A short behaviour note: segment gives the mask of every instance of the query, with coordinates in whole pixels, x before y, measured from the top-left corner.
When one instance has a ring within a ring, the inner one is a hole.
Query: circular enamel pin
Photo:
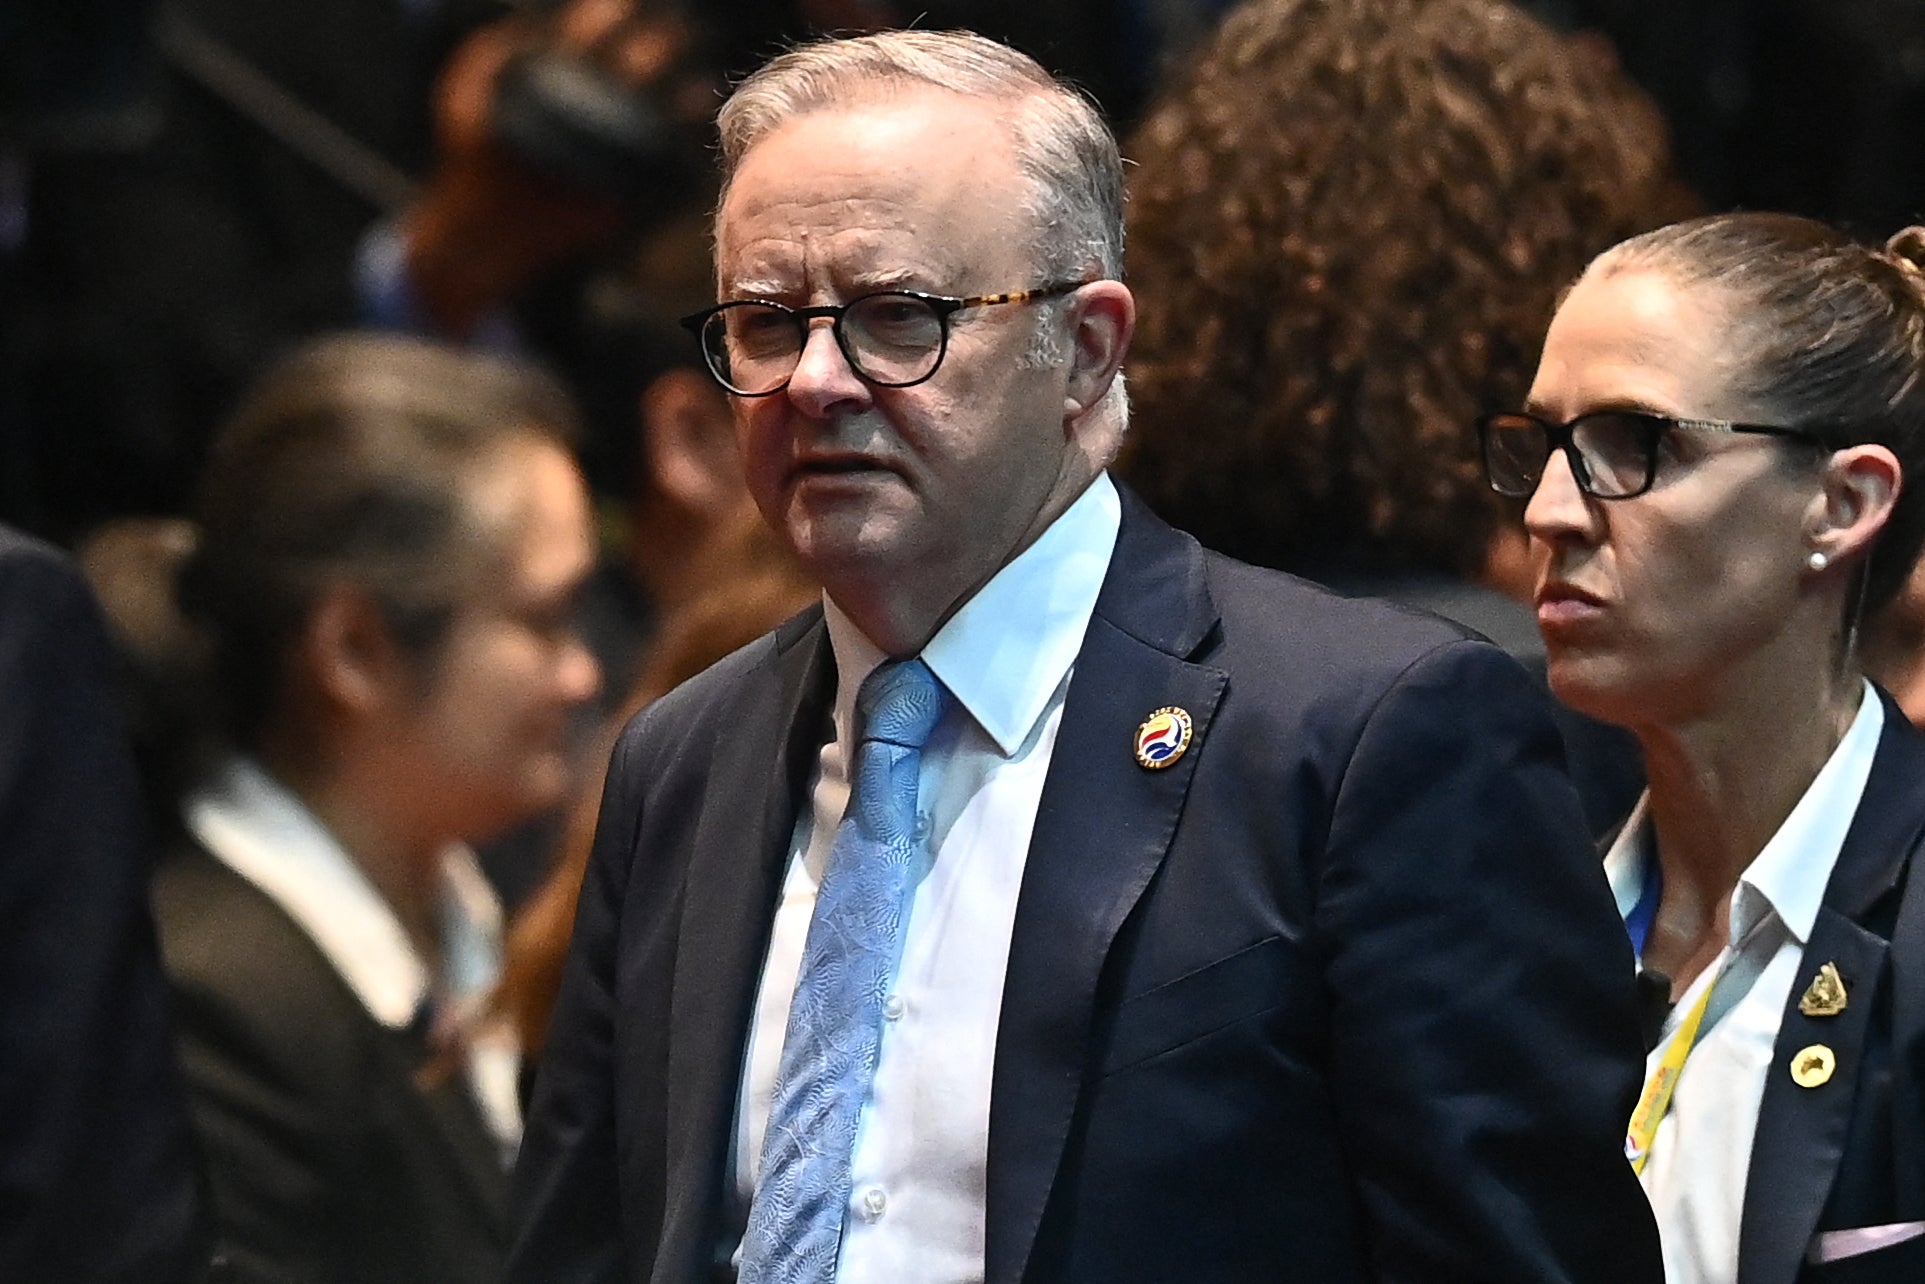
[[[1829,1047],[1821,1044],[1813,1044],[1801,1050],[1792,1057],[1790,1070],[1793,1081],[1803,1088],[1815,1088],[1823,1085],[1832,1077],[1836,1064],[1834,1053]]]
[[[1189,747],[1192,736],[1192,719],[1185,709],[1171,706],[1156,710],[1140,725],[1135,738],[1135,756],[1140,765],[1146,769],[1159,770],[1171,766],[1182,757]]]

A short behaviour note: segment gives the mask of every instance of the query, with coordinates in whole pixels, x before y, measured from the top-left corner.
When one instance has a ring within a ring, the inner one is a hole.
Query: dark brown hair
[[[557,383],[533,369],[423,340],[395,336],[343,335],[312,341],[272,369],[256,384],[214,443],[198,496],[200,542],[180,574],[180,601],[186,616],[208,632],[223,721],[239,745],[250,748],[278,701],[286,650],[328,584],[349,581],[374,599],[398,642],[421,656],[430,654],[484,558],[467,493],[475,463],[516,435],[564,442],[576,431],[573,407]]]
[[[1897,594],[1925,542],[1925,228],[1906,227],[1881,248],[1864,244],[1821,222],[1783,213],[1736,213],[1689,220],[1636,237],[1600,256],[1585,275],[1651,270],[1680,285],[1710,287],[1734,330],[1733,391],[1758,407],[1758,416],[1778,426],[1803,429],[1833,449],[1872,442],[1889,448],[1901,463],[1902,483],[1896,506],[1869,555],[1858,611],[1873,612]]]
[[[1122,472],[1162,514],[1214,547],[1249,561],[1289,568],[1476,573],[1503,513],[1482,478],[1472,423],[1478,412],[1522,400],[1560,289],[1605,246],[1691,210],[1673,178],[1657,112],[1606,57],[1493,0],[1256,0],[1236,9],[1131,140],[1130,275],[1142,311],[1128,372],[1135,415]]]

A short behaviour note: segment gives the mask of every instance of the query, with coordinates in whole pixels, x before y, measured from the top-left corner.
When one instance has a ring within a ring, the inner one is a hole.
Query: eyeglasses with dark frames
[[[1538,486],[1553,451],[1563,449],[1577,486],[1586,495],[1605,500],[1626,499],[1644,494],[1655,483],[1660,445],[1667,433],[1679,430],[1714,433],[1766,435],[1820,444],[1821,438],[1805,430],[1709,419],[1675,417],[1629,410],[1605,410],[1582,415],[1561,425],[1523,411],[1482,415],[1477,422],[1486,476],[1493,491],[1511,498],[1528,498]]]
[[[755,300],[728,301],[682,318],[680,323],[698,337],[708,371],[726,391],[741,397],[771,396],[787,386],[797,366],[814,319],[829,318],[837,345],[856,374],[873,385],[892,388],[910,387],[932,378],[946,354],[953,315],[966,309],[1030,302],[1069,294],[1087,282],[1065,281],[1030,289],[978,296],[955,297],[905,290],[879,290],[840,304],[794,308],[779,303]]]

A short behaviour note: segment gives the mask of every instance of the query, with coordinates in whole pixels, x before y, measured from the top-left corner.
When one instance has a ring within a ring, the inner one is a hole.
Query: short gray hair
[[[1034,251],[1038,270],[1052,280],[1074,280],[1094,271],[1119,280],[1123,269],[1123,169],[1116,140],[1093,101],[1048,73],[1027,55],[974,33],[903,30],[802,44],[777,57],[744,80],[726,101],[718,117],[723,163],[723,200],[742,160],[755,144],[791,119],[815,111],[875,102],[901,90],[926,87],[996,101],[1007,107],[1017,161],[1033,187],[1030,209],[1037,230]]]

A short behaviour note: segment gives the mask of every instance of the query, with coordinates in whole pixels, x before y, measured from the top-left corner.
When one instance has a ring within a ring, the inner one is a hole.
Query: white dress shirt
[[[1768,1074],[1789,1072],[1772,1062],[1781,1016],[1795,985],[1802,992],[1817,970],[1800,964],[1835,863],[1864,790],[1883,725],[1883,705],[1868,683],[1848,731],[1787,818],[1740,878],[1732,893],[1727,946],[1677,1001],[1647,1062],[1647,1079],[1658,1066],[1688,1012],[1708,986],[1718,985],[1697,1043],[1686,1061],[1641,1177],[1660,1227],[1667,1284],[1730,1284],[1737,1279],[1739,1235],[1753,1137]],[[1621,914],[1628,917],[1642,894],[1652,848],[1646,795],[1605,858],[1605,868]]]
[[[314,943],[376,1021],[392,1029],[407,1029],[430,997],[432,975],[391,908],[331,834],[297,797],[252,760],[236,757],[210,784],[190,797],[183,808],[188,828],[210,853],[274,901]],[[502,909],[468,847],[454,843],[441,855],[442,996],[462,1019],[478,1011],[499,979],[502,963]],[[470,1035],[468,1077],[484,1119],[508,1159],[519,1139],[518,1046],[511,1026],[497,1021]]]
[[[991,1078],[1009,944],[1027,851],[1071,676],[1120,528],[1120,498],[1107,476],[1101,476],[1041,536],[978,591],[927,644],[920,656],[954,698],[921,753],[918,806],[926,863],[917,869],[897,981],[884,1006],[885,1023],[872,1092],[859,1121],[837,1278],[843,1284],[962,1284],[983,1279],[985,1174]],[[831,739],[822,749],[810,806],[799,816],[751,1026],[737,1112],[734,1175],[737,1219],[744,1218],[759,1165],[769,1106],[819,879],[849,794],[856,691],[885,655],[827,600],[827,625],[839,675]]]

